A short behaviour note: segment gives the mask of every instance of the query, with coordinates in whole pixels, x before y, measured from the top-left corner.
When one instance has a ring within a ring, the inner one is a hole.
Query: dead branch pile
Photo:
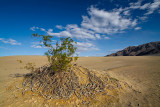
[[[74,65],[71,69],[66,72],[59,72],[53,73],[53,72],[50,66],[44,66],[39,68],[24,76],[23,86],[23,90],[22,94],[26,93],[24,92],[30,90],[39,94],[45,98],[45,99],[49,99],[56,98],[56,99],[63,98],[69,98],[74,94],[77,98],[81,98],[83,96],[90,97],[94,97],[94,95],[98,92],[104,91],[105,85],[105,83],[98,77],[94,74],[89,71],[90,70],[84,69],[86,70],[85,72],[87,76],[89,82],[82,84],[79,82],[79,78],[76,72],[81,72],[81,71],[78,66]]]

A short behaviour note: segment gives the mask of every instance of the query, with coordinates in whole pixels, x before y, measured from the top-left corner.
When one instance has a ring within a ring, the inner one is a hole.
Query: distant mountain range
[[[108,56],[136,56],[151,55],[160,55],[160,41],[156,41],[158,42],[152,42],[144,44],[137,46],[130,46],[126,48],[115,53],[109,54],[111,55],[105,55]]]

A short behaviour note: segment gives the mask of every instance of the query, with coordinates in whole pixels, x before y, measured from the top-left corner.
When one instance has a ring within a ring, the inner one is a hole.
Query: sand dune
[[[125,106],[123,107],[129,106],[133,107],[137,106],[144,107],[156,107],[160,106],[160,57],[158,56],[127,56],[123,57],[80,57],[77,62],[78,65],[101,72],[107,72],[110,76],[128,84],[130,86],[127,86],[133,90],[131,91],[129,90],[124,93],[119,95],[119,102],[115,102],[115,106]],[[45,64],[47,64],[47,58],[44,56],[8,56],[6,57],[0,57],[0,101],[0,105],[4,105],[6,95],[8,95],[5,90],[6,90],[7,85],[11,84],[11,81],[16,78],[13,78],[12,75],[17,73],[22,74],[29,72],[23,68],[27,62],[35,63],[36,67],[41,66]],[[14,102],[10,102],[11,104],[9,105],[14,106]],[[20,63],[16,60],[22,60],[22,63]],[[25,106],[29,106],[27,105],[22,105]],[[18,100],[17,103],[18,105]]]

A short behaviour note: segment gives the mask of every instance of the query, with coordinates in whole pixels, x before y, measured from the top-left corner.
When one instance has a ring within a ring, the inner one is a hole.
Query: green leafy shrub
[[[68,69],[69,68],[70,68],[72,64],[70,63],[73,61],[75,61],[79,58],[77,57],[73,57],[73,55],[74,55],[77,48],[74,45],[75,42],[70,37],[64,38],[60,38],[60,44],[57,40],[56,45],[57,46],[55,46],[51,44],[52,42],[52,36],[47,36],[43,35],[33,34],[34,37],[40,37],[41,39],[41,41],[40,41],[45,47],[49,48],[47,52],[45,54],[48,58],[48,60],[50,63],[52,70],[55,72],[67,71]]]

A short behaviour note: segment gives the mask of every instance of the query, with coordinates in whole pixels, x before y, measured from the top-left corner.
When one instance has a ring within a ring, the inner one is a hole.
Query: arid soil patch
[[[74,92],[69,98],[62,99],[58,98],[47,99],[41,95],[30,90],[26,91],[24,95],[22,93],[23,90],[22,87],[23,78],[21,74],[25,74],[29,72],[23,68],[29,62],[34,63],[38,67],[47,64],[47,58],[43,56],[11,56],[9,57],[1,57],[0,60],[0,94],[0,106],[41,106],[72,106],[78,105],[81,106],[107,106],[105,105],[114,106],[132,106],[136,107],[141,106],[139,107],[146,106],[160,106],[160,97],[159,99],[160,92],[159,88],[160,82],[160,66],[159,68],[160,61],[160,57],[157,56],[153,57],[151,56],[139,57],[87,57],[89,58],[84,57],[80,58],[77,62],[81,70],[77,70],[76,75],[80,75],[78,76],[79,82],[85,86],[89,84],[89,80],[87,70],[91,71],[92,74],[99,78],[105,83],[105,87],[102,92],[98,92],[98,88],[93,94],[83,93],[87,95],[85,96],[81,92],[81,98],[78,98],[76,95],[79,95],[80,90],[75,96]],[[16,60],[22,60],[22,63],[20,63]],[[84,88],[85,92],[87,92],[87,88]],[[15,79],[15,73],[17,77]]]

